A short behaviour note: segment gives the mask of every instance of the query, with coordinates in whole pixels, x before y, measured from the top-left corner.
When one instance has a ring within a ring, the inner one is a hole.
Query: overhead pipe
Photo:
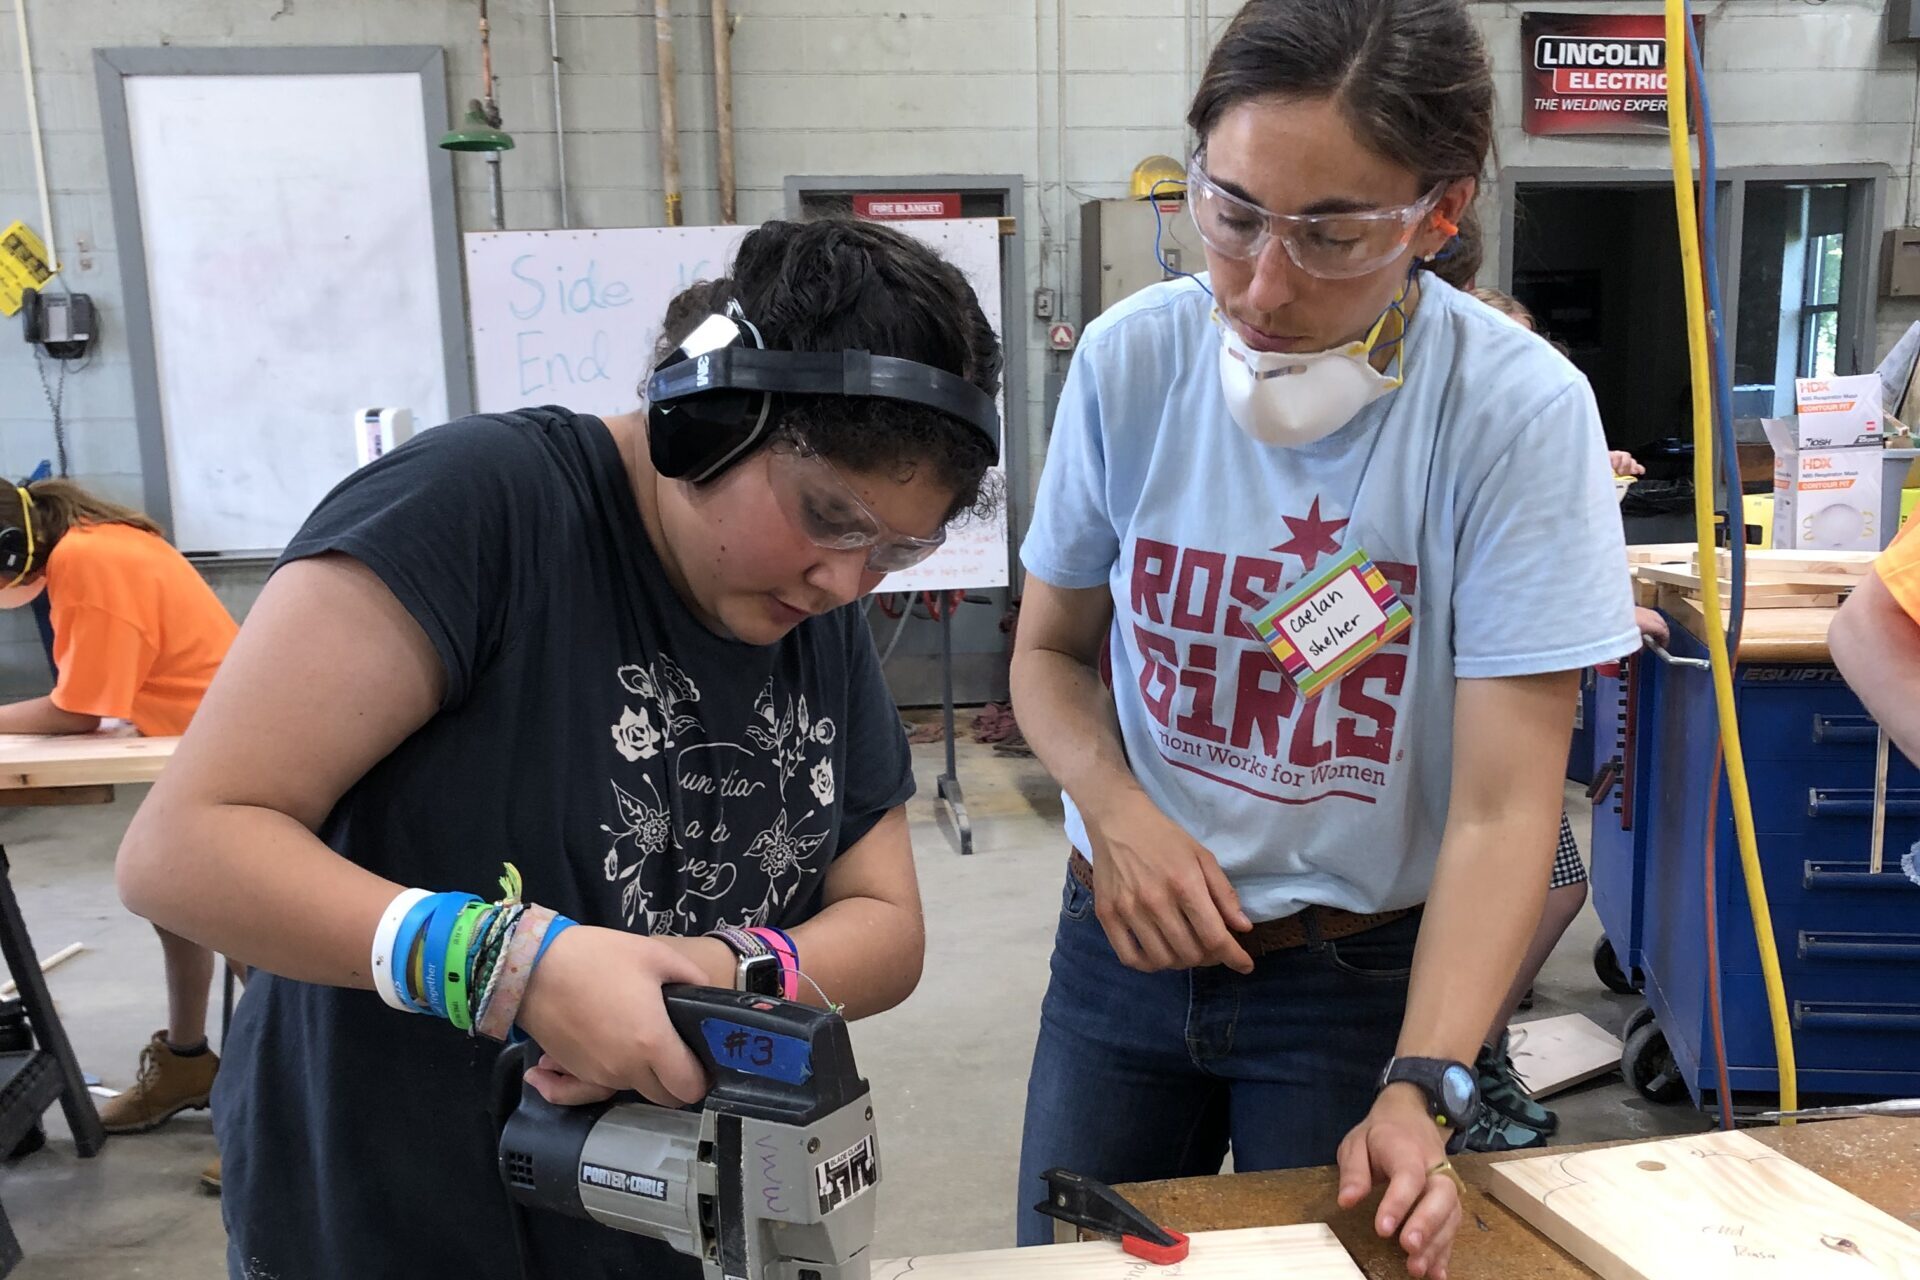
[[[664,202],[665,226],[683,225],[680,164],[675,115],[676,77],[670,0],[655,0],[654,14],[659,102],[660,160]]]
[[[566,145],[561,88],[562,61],[559,50],[556,4],[556,0],[547,0],[547,12],[549,29],[549,46],[556,147],[559,214],[561,228],[571,228],[568,182],[566,164]]]
[[[718,139],[718,179],[721,223],[731,224],[736,221],[736,197],[730,45],[732,26],[728,11],[728,0],[711,0],[716,131]]]
[[[53,217],[51,197],[46,167],[44,140],[39,121],[35,75],[32,59],[27,16],[27,0],[16,0],[14,5],[22,76],[27,112],[26,122],[31,141],[31,151],[38,188],[42,223],[40,228],[47,255],[47,268],[56,275],[60,269],[59,252]]]

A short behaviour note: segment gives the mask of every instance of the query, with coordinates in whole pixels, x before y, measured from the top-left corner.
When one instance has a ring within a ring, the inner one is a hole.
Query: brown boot
[[[221,1161],[218,1156],[214,1161],[201,1172],[200,1179],[203,1188],[215,1195],[221,1194]]]
[[[172,1051],[164,1031],[158,1031],[142,1051],[136,1084],[98,1107],[104,1130],[111,1135],[148,1132],[184,1110],[206,1108],[220,1060],[212,1051],[185,1057]]]

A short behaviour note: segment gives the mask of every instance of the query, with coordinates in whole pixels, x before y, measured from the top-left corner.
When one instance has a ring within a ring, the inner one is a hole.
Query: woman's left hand
[[[1426,1280],[1446,1280],[1451,1246],[1463,1216],[1457,1185],[1443,1167],[1447,1159],[1444,1131],[1432,1119],[1424,1098],[1413,1085],[1401,1083],[1382,1090],[1368,1116],[1346,1136],[1338,1151],[1339,1206],[1350,1209],[1361,1202],[1378,1182],[1388,1184],[1375,1215],[1375,1229],[1381,1237],[1397,1236],[1408,1257],[1408,1273]]]

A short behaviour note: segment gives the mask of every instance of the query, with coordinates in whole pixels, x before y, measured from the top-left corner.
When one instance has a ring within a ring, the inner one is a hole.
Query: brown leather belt
[[[1372,914],[1361,914],[1319,905],[1311,905],[1294,914],[1278,919],[1257,923],[1249,933],[1233,935],[1251,957],[1256,958],[1270,953],[1351,936],[1383,926],[1413,914],[1417,907]],[[1073,878],[1091,893],[1094,888],[1092,864],[1076,849],[1070,856],[1069,871]]]

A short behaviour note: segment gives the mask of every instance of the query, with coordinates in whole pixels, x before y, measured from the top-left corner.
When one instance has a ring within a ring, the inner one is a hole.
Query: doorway
[[[1690,385],[1683,288],[1671,190],[1654,184],[1521,185],[1516,188],[1513,225],[1511,293],[1532,311],[1543,335],[1560,344],[1592,384],[1610,447],[1640,454],[1657,442],[1688,434]]]

